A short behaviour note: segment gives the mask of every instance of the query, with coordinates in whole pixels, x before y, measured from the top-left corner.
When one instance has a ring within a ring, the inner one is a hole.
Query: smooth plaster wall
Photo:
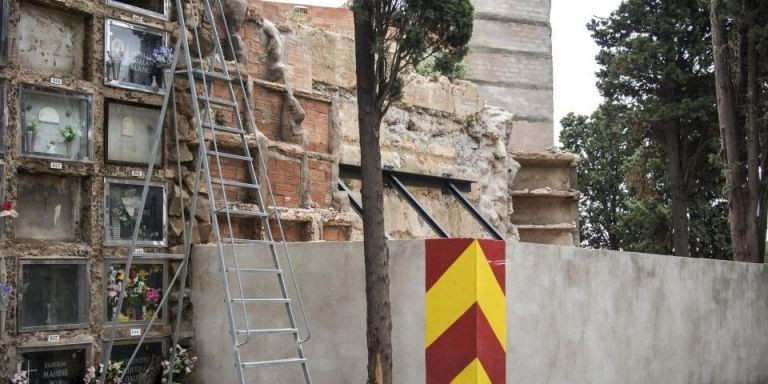
[[[762,265],[590,250],[520,243],[507,243],[508,346],[507,383],[768,383],[768,365],[765,360],[768,344],[768,270]],[[362,242],[304,243],[290,245],[312,328],[312,340],[305,345],[314,383],[364,383],[366,371],[365,306]],[[401,384],[424,383],[424,241],[391,241],[391,291],[393,322],[394,382]],[[194,307],[197,353],[199,357],[198,383],[234,383],[227,326],[214,248],[207,246],[195,246],[192,265],[192,299]],[[248,381],[274,384],[302,382],[296,369],[261,370]],[[253,344],[274,354],[294,352],[280,347],[280,341],[253,340]],[[284,320],[284,312],[261,312],[253,319]],[[244,247],[251,261],[266,254],[264,247]],[[253,286],[273,295],[276,283],[262,284],[253,279]],[[290,340],[283,340],[281,345],[290,345]]]

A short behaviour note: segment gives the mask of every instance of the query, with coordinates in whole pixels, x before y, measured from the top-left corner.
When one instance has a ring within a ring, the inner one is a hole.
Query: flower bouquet
[[[117,314],[119,322],[141,321],[149,319],[153,316],[162,297],[162,290],[151,286],[151,277],[162,273],[163,269],[161,265],[139,266],[132,266],[130,273],[126,274],[125,270],[117,265],[110,265],[109,270],[106,295],[109,314],[108,320],[112,320]],[[117,305],[120,291],[124,284],[126,294],[122,308],[118,312]]]
[[[79,135],[79,133],[72,124],[67,124],[66,127],[60,130],[60,134],[62,137],[63,141],[67,146],[67,155],[72,156],[71,144]]]
[[[117,362],[109,362],[106,371],[106,375],[104,384],[120,384],[120,379],[123,373],[122,360]],[[103,364],[100,364],[98,371],[93,367],[89,367],[86,371],[86,373],[83,379],[84,384],[101,384],[100,378],[104,368]]]
[[[173,376],[174,383],[183,383],[190,379],[194,370],[194,367],[198,357],[190,356],[188,350],[177,344],[175,347],[176,357],[172,368],[173,372]],[[163,368],[162,379],[163,384],[168,384],[168,376],[171,370],[170,362],[166,360],[161,362],[161,367]],[[171,354],[175,351],[171,350]]]
[[[165,71],[170,69],[173,65],[174,55],[173,51],[169,48],[165,46],[161,46],[154,49],[151,56],[156,70],[155,75],[156,79],[153,78],[153,86],[159,89],[159,88],[163,87],[164,73]]]
[[[29,384],[29,380],[28,375],[26,371],[22,371],[14,374],[14,375],[10,380],[11,384]]]
[[[18,213],[14,210],[12,204],[8,201],[4,201],[0,207],[0,218],[3,217],[11,217],[16,218],[18,217]]]

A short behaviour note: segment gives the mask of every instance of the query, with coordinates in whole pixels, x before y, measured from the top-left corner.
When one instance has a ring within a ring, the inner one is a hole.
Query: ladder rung
[[[262,329],[242,330],[238,330],[237,333],[240,334],[250,335],[267,334],[291,333],[298,333],[298,329],[294,328],[277,328],[273,329]]]
[[[272,216],[267,212],[248,211],[233,209],[220,208],[216,210],[216,214],[227,214],[227,212],[230,216],[251,217],[259,217],[264,218]]]
[[[221,239],[225,242],[233,242],[236,244],[261,245],[274,245],[278,244],[278,242],[266,240],[244,239],[237,238],[233,238],[229,237],[231,238],[227,238]]]
[[[246,134],[246,132],[242,130],[235,128],[227,126],[215,124],[202,123],[203,128],[215,131],[237,134]]]
[[[269,269],[249,268],[245,268],[227,267],[227,271],[247,272],[256,273],[274,273],[278,274],[283,272],[282,271],[278,269]]]
[[[301,358],[292,358],[290,359],[286,359],[263,361],[245,362],[240,364],[244,368],[251,368],[263,366],[276,365],[296,363],[305,363],[307,359]]]
[[[255,304],[260,303],[266,303],[264,304],[273,303],[289,303],[291,300],[288,298],[267,298],[249,299],[233,298],[230,302],[236,303],[240,303],[244,304],[253,303]]]
[[[209,103],[213,104],[226,106],[235,107],[237,104],[231,101],[223,99],[210,97],[203,96],[199,96],[198,99],[205,102],[206,101]]]
[[[157,258],[178,259],[182,259],[184,258],[184,254],[180,254],[158,253],[149,253],[143,252],[145,253],[134,253],[135,258],[136,257]]]
[[[220,185],[222,184],[226,186],[238,187],[252,189],[258,189],[260,188],[258,184],[247,183],[236,181],[223,179],[213,178],[211,180],[212,184]]]
[[[196,79],[202,79],[204,76],[206,80],[212,79],[214,80],[225,81],[232,81],[233,78],[222,73],[206,71],[199,69],[194,69],[190,71]],[[188,75],[189,70],[185,69],[174,72],[178,75]]]
[[[252,158],[248,156],[239,155],[222,152],[210,150],[207,151],[208,156],[225,158],[237,160],[248,161],[252,161]]]

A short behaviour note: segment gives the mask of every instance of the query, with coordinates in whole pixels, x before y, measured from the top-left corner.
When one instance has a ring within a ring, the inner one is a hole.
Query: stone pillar
[[[472,0],[475,10],[475,22],[473,38],[470,44],[470,52],[465,61],[467,66],[467,79],[477,84],[481,95],[491,105],[503,107],[517,116],[512,131],[512,151],[525,151],[536,152],[546,150],[554,145],[553,114],[553,78],[550,12],[551,0]]]

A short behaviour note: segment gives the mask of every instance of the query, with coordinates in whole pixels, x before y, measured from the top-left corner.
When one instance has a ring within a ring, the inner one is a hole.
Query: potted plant
[[[155,74],[153,77],[153,87],[156,91],[163,86],[164,76],[164,72],[172,68],[174,56],[173,52],[169,47],[161,46],[154,49],[152,53],[152,58],[155,69]]]
[[[177,344],[174,348],[176,352],[176,357],[172,368],[170,366],[170,362],[166,360],[160,363],[163,370],[162,375],[162,384],[168,384],[168,378],[171,368],[173,371],[173,383],[186,383],[190,380],[198,357],[190,356],[188,350]],[[170,353],[174,353],[172,349]]]
[[[34,151],[35,141],[37,133],[39,132],[40,124],[39,120],[36,118],[30,118],[26,123],[24,127],[24,138],[25,152],[30,153]]]
[[[63,140],[67,147],[67,156],[73,157],[71,145],[73,141],[77,138],[79,134],[75,127],[71,124],[67,124],[64,128],[60,130],[60,135],[62,136]]]

